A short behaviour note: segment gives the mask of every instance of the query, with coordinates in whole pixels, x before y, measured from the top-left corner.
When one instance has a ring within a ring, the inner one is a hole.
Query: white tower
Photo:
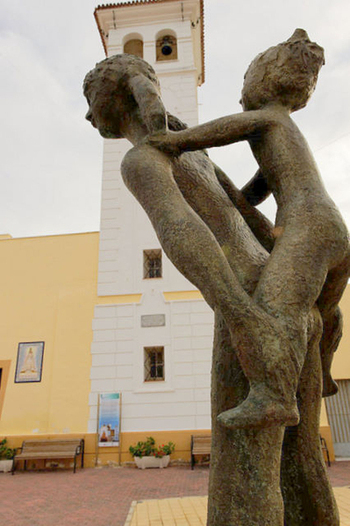
[[[123,185],[119,168],[122,159],[131,144],[124,140],[106,140],[104,146],[100,240],[98,282],[98,297],[93,324],[90,412],[89,431],[96,432],[97,398],[99,392],[123,392],[122,432],[208,429],[210,425],[209,394],[213,314],[193,286],[175,268],[164,254],[148,218],[134,198]],[[162,96],[166,109],[191,126],[197,123],[197,88],[203,81],[203,0],[145,0],[138,2],[101,6],[95,10],[95,16],[107,56],[127,52],[142,56],[155,70],[160,81]]]

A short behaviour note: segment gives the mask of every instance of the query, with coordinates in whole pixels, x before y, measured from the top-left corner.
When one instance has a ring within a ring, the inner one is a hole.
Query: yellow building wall
[[[2,411],[0,423],[0,436],[58,433],[82,433],[87,429],[90,376],[93,307],[96,303],[98,252],[99,233],[80,234],[0,240],[1,283],[0,322],[1,346],[0,359],[10,364],[6,386],[2,384]],[[45,342],[41,383],[14,383],[18,342],[41,341]]]

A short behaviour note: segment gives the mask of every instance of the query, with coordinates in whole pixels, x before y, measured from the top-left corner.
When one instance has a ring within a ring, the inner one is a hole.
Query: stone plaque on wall
[[[152,315],[142,315],[141,318],[141,327],[152,327],[165,326],[165,315],[163,314],[156,314]]]

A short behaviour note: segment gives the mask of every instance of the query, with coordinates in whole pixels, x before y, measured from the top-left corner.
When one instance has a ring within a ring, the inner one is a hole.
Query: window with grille
[[[164,372],[164,347],[145,347],[144,350],[144,376],[145,382],[154,381],[164,381],[165,377]]]
[[[155,249],[153,250],[145,250],[143,253],[143,275],[144,279],[158,278],[162,278],[162,253],[161,249]]]

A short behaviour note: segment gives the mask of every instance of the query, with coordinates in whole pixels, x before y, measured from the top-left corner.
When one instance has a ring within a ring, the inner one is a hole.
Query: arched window
[[[166,30],[161,32],[158,36],[156,42],[156,61],[163,61],[176,60],[178,57],[177,44],[177,40],[176,36],[172,30]]]
[[[133,38],[124,43],[124,53],[126,53],[138,56],[138,57],[143,58],[143,41],[137,38]]]

